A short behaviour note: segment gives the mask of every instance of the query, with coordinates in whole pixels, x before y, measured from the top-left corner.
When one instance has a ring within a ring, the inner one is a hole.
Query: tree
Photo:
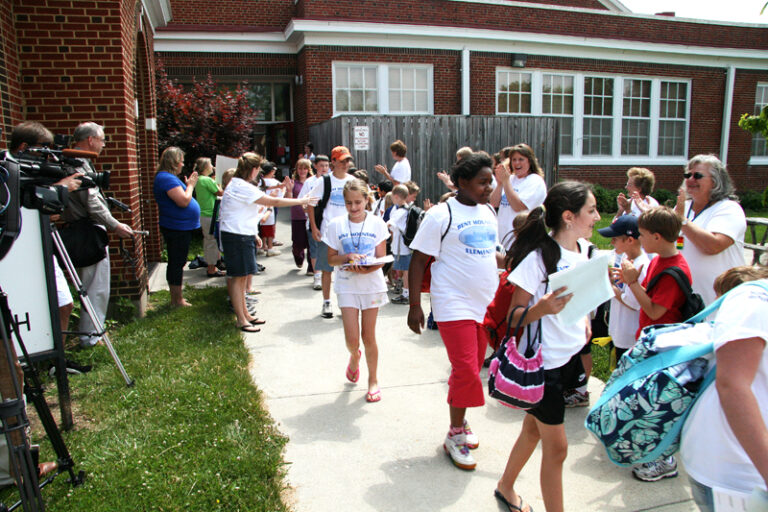
[[[237,156],[252,149],[252,133],[260,112],[249,105],[246,89],[240,84],[233,90],[221,87],[208,75],[206,80],[196,82],[189,90],[168,78],[162,63],[158,63],[157,74],[157,104],[159,151],[171,146],[178,146],[186,152],[186,166],[190,167],[198,157],[204,156],[213,158],[218,154]]]

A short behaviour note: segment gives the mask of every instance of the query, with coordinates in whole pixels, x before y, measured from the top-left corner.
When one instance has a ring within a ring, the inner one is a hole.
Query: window
[[[661,82],[660,93],[659,118],[658,154],[666,156],[676,155],[685,155],[685,136],[687,120],[687,93],[688,87],[686,83],[674,82]]]
[[[333,63],[334,113],[387,113],[410,114],[418,113],[431,114],[433,109],[432,65],[359,63]]]
[[[497,71],[497,110],[501,113],[531,113],[531,73],[516,72],[508,71]]]
[[[259,111],[258,121],[269,122],[289,121],[292,120],[291,92],[291,87],[290,83],[285,83],[276,82],[272,83],[262,83],[248,84],[246,89],[250,105]]]
[[[562,75],[544,74],[542,86],[542,113],[546,115],[561,117],[560,146],[560,155],[568,155],[572,154],[573,138],[573,114],[574,80],[572,76]]]
[[[613,79],[607,78],[598,78],[586,77],[584,83],[583,155],[610,155],[612,148],[613,116]]]
[[[690,81],[659,77],[655,78],[573,73],[554,73],[550,71],[496,68],[496,98],[497,114],[550,116],[561,118],[560,148],[561,162],[576,165],[588,163],[596,165],[617,163],[633,165],[648,164],[650,159],[657,164],[675,165],[684,162],[687,153],[690,103]],[[763,99],[768,103],[768,84],[764,84]]]
[[[755,134],[752,140],[752,151],[751,153],[753,157],[764,157],[768,156],[768,142],[762,134]],[[768,105],[768,83],[759,83],[756,90],[755,107],[755,115],[758,115],[765,106]]]

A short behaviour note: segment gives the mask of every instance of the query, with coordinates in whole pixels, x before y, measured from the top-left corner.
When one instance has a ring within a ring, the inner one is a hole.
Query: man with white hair
[[[71,225],[86,218],[98,229],[113,232],[121,238],[129,238],[134,234],[131,227],[118,221],[112,216],[105,198],[98,187],[82,188],[70,194],[70,198],[61,219]],[[95,311],[103,325],[106,318],[106,312],[110,294],[110,268],[108,247],[105,247],[103,258],[91,265],[77,268],[78,273]],[[93,122],[86,122],[78,125],[73,134],[74,149],[82,150],[100,154],[105,146],[106,141],[103,127]],[[78,330],[82,332],[94,332],[95,328],[87,314],[81,314]],[[80,346],[87,347],[95,345],[100,337],[80,334]],[[84,172],[95,172],[92,162],[87,158],[79,158]]]

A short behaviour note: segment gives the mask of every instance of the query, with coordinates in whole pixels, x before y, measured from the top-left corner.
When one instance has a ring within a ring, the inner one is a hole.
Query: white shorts
[[[388,297],[386,292],[382,292],[378,293],[369,293],[365,294],[345,293],[337,294],[338,308],[352,308],[362,310],[378,308],[385,305],[389,302]]]
[[[53,258],[55,277],[55,283],[57,292],[58,306],[61,307],[73,303],[73,299],[65,276],[55,256]]]

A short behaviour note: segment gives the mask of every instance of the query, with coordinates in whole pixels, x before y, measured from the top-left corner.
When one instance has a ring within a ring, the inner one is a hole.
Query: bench
[[[752,265],[754,265],[761,261],[762,255],[768,252],[768,248],[766,245],[768,238],[768,218],[752,217],[747,217],[747,226],[751,235],[751,242],[744,241],[744,249],[750,249],[753,253]],[[767,228],[763,233],[762,237],[758,242],[757,233],[757,226],[764,226]]]

